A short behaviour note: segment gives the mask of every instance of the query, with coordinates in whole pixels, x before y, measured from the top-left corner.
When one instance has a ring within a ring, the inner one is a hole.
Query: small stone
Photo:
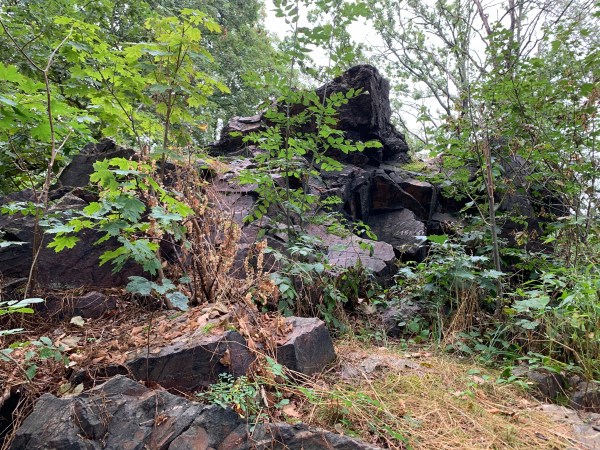
[[[565,377],[561,374],[542,369],[532,369],[525,365],[514,367],[511,375],[525,378],[532,383],[544,400],[552,401],[557,399],[561,395],[565,393],[566,382]]]
[[[107,312],[116,309],[116,299],[113,297],[108,297],[100,292],[92,291],[80,297],[75,297],[72,302],[73,306],[73,314],[78,315],[84,318],[98,318]]]

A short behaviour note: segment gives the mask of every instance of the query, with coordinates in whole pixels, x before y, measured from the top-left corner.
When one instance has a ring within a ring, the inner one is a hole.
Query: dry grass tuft
[[[471,364],[461,362],[444,355],[436,355],[425,352],[405,352],[382,348],[365,347],[355,341],[339,343],[337,350],[340,359],[338,368],[322,377],[305,399],[303,409],[306,415],[303,419],[313,424],[355,436],[387,448],[396,449],[556,449],[579,448],[569,435],[569,427],[556,422],[545,413],[535,410],[538,403],[519,387],[497,383],[498,374]]]

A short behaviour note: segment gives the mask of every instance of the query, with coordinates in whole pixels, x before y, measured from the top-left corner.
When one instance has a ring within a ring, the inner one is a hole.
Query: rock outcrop
[[[320,99],[335,93],[345,93],[352,89],[361,92],[339,108],[337,128],[343,131],[346,137],[351,140],[364,142],[377,139],[383,146],[379,148],[366,149],[363,153],[346,155],[340,152],[333,155],[338,158],[359,165],[365,164],[378,165],[385,161],[408,160],[407,153],[409,149],[403,134],[396,130],[391,120],[392,113],[389,100],[390,84],[374,66],[362,64],[351,68],[335,79],[315,90]],[[211,146],[213,152],[228,154],[239,152],[243,147],[242,136],[268,127],[265,119],[261,114],[249,117],[233,117],[222,131],[220,140]],[[303,106],[295,105],[293,109],[294,115],[303,111]],[[308,123],[303,131],[311,131],[316,124]]]
[[[179,336],[167,345],[133,348],[123,365],[112,364],[94,369],[100,377],[108,377],[116,375],[127,375],[136,380],[154,383],[174,392],[194,392],[206,388],[219,381],[219,374],[228,373],[236,377],[247,374],[255,360],[255,353],[249,349],[248,341],[237,331],[219,329],[220,324],[228,319],[227,315],[210,321],[205,327],[200,327],[193,333]],[[270,343],[275,349],[275,358],[279,363],[293,371],[306,375],[310,375],[322,371],[337,358],[330,334],[324,322],[316,318],[288,317],[283,322],[284,334]],[[80,371],[73,374],[70,380],[72,385],[83,383],[87,386],[92,380],[87,378],[87,372]]]
[[[375,67],[367,64],[361,64],[351,68],[330,82],[316,90],[320,98],[336,93],[345,93],[352,89],[361,90],[360,94],[350,99],[348,103],[340,107],[338,111],[338,128],[344,130],[347,138],[357,141],[379,140],[383,147],[376,149],[366,149],[364,153],[368,158],[369,164],[378,165],[384,161],[402,160],[406,162],[408,158],[407,153],[409,149],[403,134],[397,131],[390,120],[392,113],[389,100],[390,84],[379,72]]]
[[[328,249],[329,261],[336,266],[345,267],[354,266],[358,261],[381,278],[392,275],[395,258],[414,259],[422,258],[423,253],[419,236],[426,234],[431,217],[438,209],[434,185],[415,178],[416,174],[404,171],[397,165],[408,160],[408,148],[404,136],[396,130],[390,121],[389,82],[371,65],[357,65],[315,91],[321,98],[336,93],[345,93],[352,90],[361,92],[338,109],[337,127],[344,131],[345,137],[355,141],[377,140],[383,145],[379,148],[367,148],[361,153],[346,155],[340,152],[330,154],[342,163],[342,169],[334,172],[323,171],[317,176],[310,177],[306,187],[308,192],[323,198],[337,195],[342,201],[340,211],[353,221],[362,221],[371,226],[379,237],[379,241],[370,241],[364,238],[339,238],[328,233],[321,227],[309,227],[309,232],[321,238]],[[224,129],[220,141],[213,146],[213,151],[226,154],[238,154],[247,147],[241,141],[245,134],[266,129],[269,125],[261,115],[246,118],[234,117]],[[249,196],[250,202],[237,201],[247,213],[257,195],[252,185],[236,189],[231,187],[235,176],[220,175],[228,182],[217,183],[217,189],[224,195]],[[240,160],[233,164],[233,173],[239,167],[246,167],[250,164],[249,160]],[[303,131],[314,131],[315,123],[308,123]],[[304,107],[296,104],[292,112],[298,114]],[[251,147],[250,151],[261,151]]]
[[[249,424],[232,410],[193,402],[161,390],[151,390],[134,381],[122,376],[118,376],[74,398],[60,398],[45,393],[36,403],[33,411],[17,431],[11,449],[47,450],[138,449],[149,448],[159,450],[216,449],[227,450],[266,449],[313,450],[376,450],[372,446],[354,439],[303,425],[276,424],[258,424],[251,433]]]

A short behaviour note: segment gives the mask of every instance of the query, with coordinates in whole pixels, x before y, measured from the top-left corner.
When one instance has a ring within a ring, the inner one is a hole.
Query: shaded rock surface
[[[542,369],[534,369],[530,368],[525,365],[515,367],[512,371],[512,375],[525,378],[535,387],[544,400],[553,401],[566,394],[566,390],[568,389],[565,377],[559,373],[555,373]]]
[[[600,450],[600,414],[594,413],[583,413],[566,407],[553,404],[545,404],[540,406],[540,410],[549,415],[559,422],[565,423],[570,425],[574,436],[578,443],[582,446],[572,448],[582,448],[586,450]]]
[[[338,111],[338,128],[344,130],[348,138],[357,141],[379,140],[384,147],[377,149],[366,149],[364,153],[368,158],[369,163],[377,165],[383,161],[398,159],[408,160],[407,156],[408,148],[404,135],[396,130],[390,121],[392,113],[389,100],[390,84],[379,72],[375,67],[367,64],[361,64],[351,68],[338,77],[318,89],[317,93],[320,97],[340,92],[345,93],[351,89],[361,89],[362,93],[354,97],[346,104],[340,107]]]
[[[417,237],[426,235],[426,228],[424,223],[418,220],[414,213],[408,209],[402,209],[401,211],[397,211],[371,216],[367,223],[371,226],[372,231],[377,235],[379,239],[392,245],[399,255],[413,259],[422,259],[423,255],[423,249],[421,245],[421,240]]]
[[[255,358],[247,348],[245,339],[235,331],[213,334],[200,331],[186,339],[163,348],[153,350],[149,356],[144,349],[139,356],[136,356],[125,364],[135,379],[155,382],[167,389],[175,389],[185,391],[192,391],[209,386],[218,381],[218,374],[228,372],[236,376],[244,375]]]
[[[28,449],[32,450],[53,449],[60,450],[127,449],[134,450],[148,448],[159,450],[210,449],[234,450],[259,449],[288,449],[292,450],[313,449],[333,449],[344,450],[377,448],[356,440],[322,430],[312,429],[302,425],[274,424],[258,425],[251,434],[247,421],[228,409],[196,403],[160,390],[153,391],[123,376],[117,376],[103,384],[74,398],[58,398],[50,394],[44,394],[37,402],[32,413],[21,425],[10,448],[14,450]]]
[[[69,297],[49,295],[45,297],[46,302],[38,310],[46,315],[64,317],[80,316],[84,318],[96,319],[108,312],[115,310],[117,303],[117,299],[113,296],[107,296],[100,292],[92,291],[81,296]]]
[[[128,159],[134,155],[133,149],[127,149],[116,145],[116,143],[110,139],[103,139],[96,143],[91,143],[87,145],[74,157],[72,161],[62,172],[58,180],[62,186],[75,187],[84,187],[88,185],[90,176],[94,172],[93,164],[98,161],[119,157]]]
[[[288,317],[285,322],[292,325],[292,330],[286,341],[277,348],[277,361],[281,364],[297,372],[309,375],[322,371],[325,366],[335,360],[336,356],[328,329],[320,319],[313,318]]]
[[[328,259],[331,264],[338,267],[347,268],[354,267],[359,263],[377,276],[382,277],[389,275],[395,258],[394,248],[387,242],[367,240],[351,234],[344,236],[340,236],[328,233],[324,227],[314,225],[310,225],[306,228],[308,232],[322,239],[324,244],[327,248]]]
[[[419,317],[423,317],[425,313],[425,309],[423,306],[409,300],[406,300],[399,303],[386,306],[385,309],[380,312],[380,321],[388,337],[400,337],[405,330],[405,326],[412,320]]]
[[[584,413],[589,413],[600,414],[600,383],[595,381],[587,381],[576,375],[568,377],[561,373],[552,372],[546,369],[529,367],[526,365],[521,365],[512,369],[512,375],[520,377],[524,379],[535,388],[536,396],[548,401],[559,401],[566,398],[570,402],[568,406],[574,410]]]
[[[212,152],[223,153],[231,153],[244,149],[243,137],[252,132],[256,132],[264,129],[262,114],[258,114],[253,116],[243,117],[238,116],[231,118],[221,132],[220,140],[211,146]]]
[[[581,381],[575,388],[570,398],[570,405],[573,409],[596,413],[600,414],[600,383],[596,382],[591,382]]]
[[[140,274],[140,269],[132,263],[127,264],[121,271],[113,274],[110,263],[99,267],[99,256],[109,249],[115,249],[115,244],[112,240],[99,245],[94,244],[103,234],[88,229],[78,234],[80,241],[71,249],[65,249],[58,254],[46,245],[52,240],[46,235],[38,260],[38,283],[47,288],[62,288],[85,287],[95,288],[112,287],[126,284],[129,276]],[[19,214],[10,215],[2,214],[0,218],[0,229],[4,240],[22,244],[0,248],[0,273],[6,278],[24,278],[28,277],[32,261],[32,244],[34,233],[34,220],[32,216],[23,216]],[[51,193],[51,199],[55,201],[47,214],[59,214],[71,209],[82,209],[88,202],[81,198],[82,194],[76,190],[72,191],[60,189]],[[13,201],[36,201],[32,191],[24,191],[0,199],[0,206]]]

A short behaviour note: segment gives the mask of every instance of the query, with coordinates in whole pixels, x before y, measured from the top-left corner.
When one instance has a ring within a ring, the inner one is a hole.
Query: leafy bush
[[[277,308],[286,315],[295,315],[306,316],[314,315],[322,317],[325,321],[339,328],[343,327],[341,320],[344,304],[349,300],[338,288],[335,280],[343,271],[331,267],[323,250],[321,240],[308,234],[301,234],[287,245],[285,251],[280,251],[273,249],[267,249],[268,254],[273,255],[278,265],[278,270],[271,274],[271,278],[279,290],[280,296]]]
[[[407,266],[400,269],[397,276],[398,284],[396,288],[399,296],[410,298],[429,307],[437,318],[437,331],[438,337],[466,330],[472,325],[473,315],[480,308],[492,303],[499,293],[498,282],[504,274],[490,268],[490,262],[488,257],[476,253],[472,248],[456,238],[450,238],[446,235],[436,236],[427,236],[430,246],[428,257],[413,267]],[[447,315],[452,318],[449,324],[446,319]],[[465,240],[470,240],[470,236],[466,236]]]
[[[37,374],[39,362],[51,360],[62,363],[64,365],[68,364],[69,360],[63,353],[63,348],[55,346],[49,338],[44,336],[39,338],[39,340],[19,342],[14,342],[7,347],[0,349],[0,361],[14,363],[22,373],[27,381],[33,380]],[[26,298],[28,299],[9,301],[0,301],[0,316],[19,314],[33,314],[34,310],[31,305],[45,302],[40,298]],[[24,330],[21,328],[13,328],[15,329],[0,330],[0,338],[20,333]],[[18,360],[10,356],[19,348],[23,354]]]
[[[511,307],[506,309],[506,313],[510,316],[518,337],[524,347],[563,363],[579,366],[588,378],[600,378],[600,336],[598,329],[600,322],[600,272],[597,265],[589,265],[580,269],[559,267],[538,274],[538,278],[527,283],[523,287],[516,290]]]

